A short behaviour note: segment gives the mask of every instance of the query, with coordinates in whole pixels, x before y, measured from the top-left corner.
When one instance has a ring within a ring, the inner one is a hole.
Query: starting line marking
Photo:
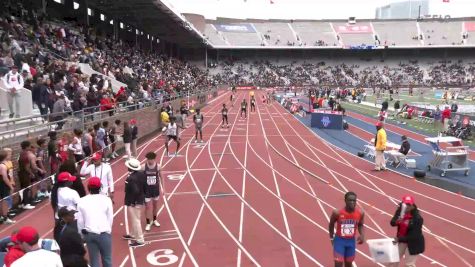
[[[164,194],[168,196],[171,195],[186,195],[199,194],[199,192],[195,191],[191,191],[189,192],[180,192],[170,193],[166,193]]]

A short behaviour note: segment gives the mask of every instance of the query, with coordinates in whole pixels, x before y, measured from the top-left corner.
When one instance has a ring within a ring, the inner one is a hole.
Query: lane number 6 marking
[[[173,253],[174,251],[170,249],[158,249],[160,250],[156,250],[149,253],[146,258],[148,263],[154,266],[164,266],[173,264],[177,262],[179,258],[175,255]]]

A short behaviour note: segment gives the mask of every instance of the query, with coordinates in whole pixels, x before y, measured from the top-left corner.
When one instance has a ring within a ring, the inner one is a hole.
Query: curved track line
[[[440,238],[436,237],[435,237],[439,242],[447,248],[458,258],[463,262],[469,266],[470,266],[466,260],[457,253],[454,251],[443,242]],[[289,145],[295,150],[300,153],[302,153],[300,151],[288,143],[283,136],[281,132],[278,128],[273,118],[271,118],[271,119],[279,132],[280,133],[285,144],[289,147]],[[306,145],[311,145],[302,138],[301,137],[290,124],[286,119],[286,122],[289,126],[295,133]],[[372,218],[373,223],[378,227],[380,231],[383,235],[387,236],[386,234]],[[300,168],[302,168],[298,162],[294,159],[294,165]],[[330,169],[323,164],[319,164],[328,170],[334,176],[331,169]],[[427,255],[423,255],[421,256],[433,262],[435,262],[434,260],[426,256]],[[287,158],[280,153],[277,153],[280,155],[288,161],[291,162],[290,159]],[[322,160],[310,149],[311,152],[317,157],[320,162]],[[380,188],[380,192],[383,194],[386,194],[381,190]],[[318,164],[317,162],[309,158],[309,159]],[[293,157],[293,154],[290,149],[289,150]],[[427,228],[426,232],[430,232]],[[305,154],[304,156],[308,158]],[[361,174],[359,171],[358,172]]]
[[[395,204],[399,203],[371,181],[364,175],[361,172],[358,168],[356,168],[339,154],[337,154],[350,166],[355,170],[366,180],[378,190],[382,195],[387,196],[388,199]],[[433,237],[440,243],[445,247],[461,261],[467,265],[467,266],[471,266],[468,261],[450,247],[444,241],[446,239],[434,234]],[[314,149],[310,149],[311,153],[315,155],[323,165],[320,165],[329,170],[328,168],[320,159],[315,153],[314,150],[315,149],[323,153],[324,152],[313,146],[301,137],[297,132],[290,124],[289,120],[285,120],[285,121],[289,127],[303,142],[306,145]],[[289,145],[293,147],[297,152],[301,153],[300,151],[288,143],[286,139],[283,136],[274,119],[271,116],[271,119],[281,135],[283,140],[287,146]],[[375,224],[382,233],[385,233],[379,225],[370,217],[371,221]],[[431,234],[432,233],[428,227],[423,226],[423,230],[427,233]],[[325,145],[331,149],[335,153],[336,153],[326,142]],[[308,157],[302,153],[306,157],[315,163],[319,164]],[[444,218],[440,218],[436,215],[430,214],[440,219],[446,219]],[[278,110],[274,104],[273,107],[277,112]],[[295,158],[294,157],[295,164],[299,165]],[[425,254],[421,256],[426,257]],[[292,157],[293,155],[291,151]],[[448,241],[452,243],[454,242]]]
[[[442,237],[430,232],[426,232],[430,235],[437,239],[440,239],[453,245],[458,247],[471,253],[474,253],[474,251],[473,251],[468,248],[453,242],[454,241],[447,240],[446,238]],[[377,210],[383,214],[388,216],[392,216],[391,214],[387,213],[387,212],[377,208],[378,207],[373,206],[368,203],[363,201],[364,200],[359,199],[359,201],[370,207],[371,207]],[[322,180],[322,178],[315,174],[314,174],[306,169],[304,169],[305,171],[314,177],[320,180]],[[298,185],[295,184],[293,185],[298,187]],[[461,259],[462,261],[466,261],[462,258]],[[283,157],[286,157],[282,155],[280,155]],[[337,190],[339,189],[335,188],[333,188]],[[304,189],[298,188],[302,190]],[[344,193],[343,191],[340,192]],[[307,192],[306,192],[306,193],[310,194]]]
[[[468,262],[458,254],[449,247],[443,241],[443,240],[446,241],[460,247],[461,245],[453,243],[454,242],[449,241],[444,238],[438,236],[434,234],[432,234],[440,243],[446,247],[457,257],[463,262],[467,264],[468,264]],[[286,158],[282,154],[277,151],[276,152],[279,153],[282,157]],[[297,152],[301,153],[299,150],[294,148]],[[298,167],[300,167],[298,164],[292,163]],[[391,215],[384,212],[381,212],[390,216],[392,216]],[[311,145],[307,143],[309,142],[304,141],[307,145]],[[467,248],[463,247],[460,248],[467,250]],[[311,159],[309,159],[316,163],[318,164],[318,163]],[[431,234],[429,230],[428,232],[430,234]],[[291,161],[287,159],[289,162]],[[312,148],[316,149],[315,147]],[[306,156],[305,154],[304,156]],[[442,240],[440,239],[444,239]],[[424,258],[424,255],[423,256]]]
[[[281,176],[292,184],[306,193],[310,195],[310,193],[304,189],[297,185],[292,181],[286,177],[277,170],[274,170],[281,175]],[[390,238],[383,232],[379,232],[371,227],[367,226],[367,228],[368,228],[374,232],[387,238]],[[257,156],[262,161],[269,167],[271,167],[268,163],[264,161],[261,157],[257,155],[257,152],[251,147],[251,149]],[[318,198],[317,197],[317,201],[319,200],[331,208],[335,209],[336,208],[332,206],[326,202]],[[427,257],[426,258],[430,260],[432,264],[438,264],[442,266],[445,266],[440,263]],[[297,165],[289,160],[289,159],[282,155],[277,151],[276,151],[279,155],[296,166],[298,166]],[[369,259],[371,259],[370,257],[363,253],[358,250],[357,251],[364,256]],[[342,191],[333,186],[331,186],[335,189],[340,192],[345,193],[345,191]],[[312,176],[316,176],[313,173],[309,172]],[[317,222],[311,221],[315,224]],[[320,180],[324,181],[324,180],[320,178]],[[423,257],[426,255],[422,255]]]
[[[343,189],[343,190],[347,192],[349,191],[347,187],[340,181],[332,171],[332,169],[328,167],[320,157],[312,150],[310,150],[313,155],[317,158],[320,163],[319,165],[321,166],[328,171],[331,175]],[[280,135],[292,157],[294,162],[299,166],[301,165],[298,162],[289,146],[290,144],[284,137],[281,131],[277,125],[274,118],[270,115],[270,120],[272,121]],[[368,214],[367,215],[367,219],[368,217],[378,229],[380,232],[385,233],[385,232],[377,222]],[[293,130],[299,138],[305,142],[305,141],[293,128],[288,121],[289,120],[284,120],[289,126],[289,128]],[[267,113],[270,113],[268,107],[266,107]],[[261,124],[264,131],[265,133],[264,127],[262,122],[261,120]],[[277,110],[273,104],[272,106],[276,110],[277,112]],[[268,141],[268,139],[266,136],[266,141]],[[361,174],[359,171],[357,172]],[[301,168],[300,171],[302,171]]]

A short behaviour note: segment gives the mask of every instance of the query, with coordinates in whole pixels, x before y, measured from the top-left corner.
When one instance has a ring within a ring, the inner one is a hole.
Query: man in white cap
[[[78,201],[76,217],[77,221],[77,229],[81,232],[86,243],[91,267],[112,267],[112,234],[111,236],[113,221],[113,205],[111,200],[107,197],[100,193],[101,189],[101,180],[97,177],[90,177],[87,186],[90,194],[83,197]]]
[[[127,208],[130,224],[131,222],[130,234],[123,235],[123,239],[132,240],[132,242],[128,245],[131,247],[140,247],[145,245],[143,233],[141,225],[141,214],[143,210],[145,202],[145,194],[147,189],[146,176],[141,170],[141,164],[139,160],[131,158],[125,162],[125,166],[128,168],[129,174],[125,182],[125,197],[124,204]]]
[[[19,117],[20,101],[20,96],[18,91],[24,87],[24,82],[23,78],[18,71],[18,66],[12,66],[11,71],[7,73],[4,77],[4,83],[8,91],[7,99],[10,112],[10,118],[13,118],[14,116]],[[13,107],[13,103],[15,100],[15,110]]]

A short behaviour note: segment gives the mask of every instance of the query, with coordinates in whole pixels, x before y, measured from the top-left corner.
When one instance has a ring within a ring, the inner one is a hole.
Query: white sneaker
[[[28,204],[24,206],[23,205],[23,209],[30,210],[35,208],[36,207],[29,204]]]
[[[151,229],[152,223],[148,224],[146,224],[145,229],[145,231],[150,231]]]
[[[2,223],[7,224],[13,224],[17,222],[13,220],[12,220],[9,218],[8,218]]]
[[[156,227],[160,227],[160,223],[156,220],[155,219],[153,223]]]
[[[198,143],[198,140],[196,138],[195,143]]]

